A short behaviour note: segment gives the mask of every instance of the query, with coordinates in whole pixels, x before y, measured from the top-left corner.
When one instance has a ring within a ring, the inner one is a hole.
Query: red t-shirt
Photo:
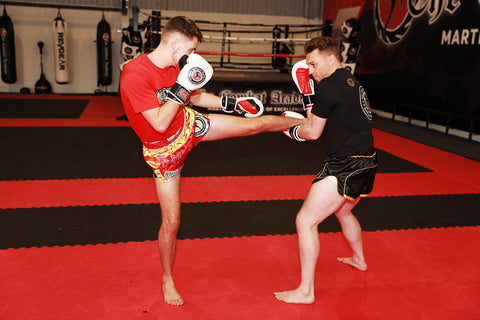
[[[158,68],[148,57],[146,53],[129,62],[125,65],[122,71],[120,83],[120,93],[125,112],[133,129],[143,142],[152,143],[160,143],[169,141],[179,130],[183,126],[184,120],[184,108],[180,107],[171,125],[164,134],[160,133],[153,128],[146,120],[141,113],[148,110],[160,107],[167,101],[166,93],[174,84],[180,71],[179,67]]]

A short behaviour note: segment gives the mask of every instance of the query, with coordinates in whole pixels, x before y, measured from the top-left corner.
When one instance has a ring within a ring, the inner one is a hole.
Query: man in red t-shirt
[[[180,172],[188,153],[200,140],[206,141],[257,134],[263,132],[284,131],[305,121],[294,117],[261,116],[264,107],[256,98],[237,98],[220,97],[197,90],[210,79],[213,69],[203,58],[193,52],[203,37],[197,25],[188,17],[173,17],[164,27],[160,44],[153,52],[139,56],[125,65],[122,72],[120,87],[121,96],[125,111],[132,127],[142,141],[144,158],[153,169],[162,216],[162,222],[159,233],[159,241],[160,257],[163,269],[163,290],[165,302],[172,305],[183,305],[183,301],[174,284],[172,270],[175,253],[176,237],[180,222]],[[197,106],[209,109],[217,109],[221,107],[225,112],[243,114],[245,118],[222,114],[202,114],[184,105],[190,102]]]

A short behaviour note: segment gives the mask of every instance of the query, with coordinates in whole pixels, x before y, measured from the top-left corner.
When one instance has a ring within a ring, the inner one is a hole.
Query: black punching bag
[[[41,74],[39,79],[35,84],[35,93],[40,94],[50,94],[52,91],[51,85],[47,79],[46,79],[44,74],[43,71],[43,51],[44,43],[40,41],[37,44],[39,48],[40,52],[41,64],[40,62],[41,70]]]
[[[105,86],[112,83],[112,46],[110,26],[106,20],[104,15],[102,15],[102,20],[98,23],[97,28],[97,37],[96,41],[97,49],[97,67],[98,77],[97,84]]]
[[[14,35],[13,24],[10,18],[6,12],[6,8],[4,7],[2,16],[0,16],[0,40],[1,62],[1,70],[2,80],[6,83],[15,83],[17,79],[16,74],[16,65],[15,54]]]

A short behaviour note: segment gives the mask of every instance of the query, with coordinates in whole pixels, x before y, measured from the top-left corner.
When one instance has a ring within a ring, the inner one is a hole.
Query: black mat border
[[[101,244],[109,243],[153,241],[157,239],[158,229],[161,223],[161,213],[158,204],[102,206],[19,209],[9,209],[0,211],[0,249],[31,247]],[[295,217],[302,204],[302,200],[280,200],[272,201],[219,202],[207,203],[182,203],[182,221],[178,236],[179,239],[194,239],[295,234]],[[480,193],[466,195],[448,195],[368,198],[361,200],[354,212],[361,224],[363,231],[372,231],[473,226],[480,226],[480,215],[472,214],[472,210],[480,200]],[[331,216],[318,226],[321,233],[340,232],[340,227],[335,217]]]

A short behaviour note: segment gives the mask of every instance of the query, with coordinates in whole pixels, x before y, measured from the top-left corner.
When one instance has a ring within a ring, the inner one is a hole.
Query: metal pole
[[[152,11],[152,49],[155,49],[159,44],[161,40],[161,32],[160,34],[161,28],[161,12],[159,11]]]

